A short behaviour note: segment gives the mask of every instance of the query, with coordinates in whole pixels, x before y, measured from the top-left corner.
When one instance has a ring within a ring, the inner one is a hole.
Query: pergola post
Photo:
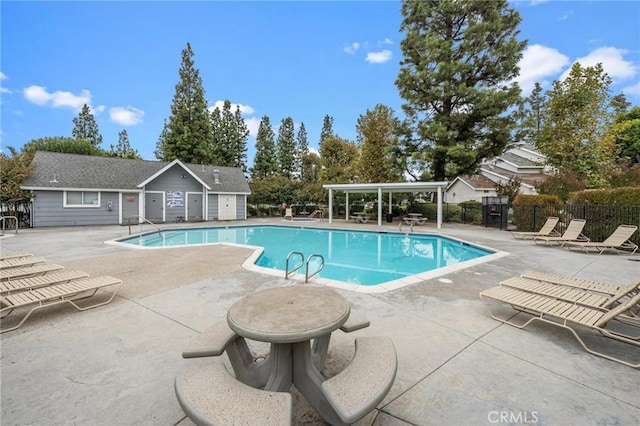
[[[382,198],[382,188],[380,187],[378,187],[378,226],[381,226],[382,224]]]
[[[329,188],[329,221],[330,225],[332,223],[333,213],[333,189]]]
[[[437,229],[441,229],[442,225],[442,214],[443,206],[442,197],[443,199],[442,187],[438,186],[437,191]]]

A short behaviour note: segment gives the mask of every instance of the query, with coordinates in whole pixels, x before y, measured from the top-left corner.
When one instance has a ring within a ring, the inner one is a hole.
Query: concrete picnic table
[[[350,305],[346,299],[336,292],[327,288],[307,286],[288,286],[259,291],[244,298],[232,305],[227,314],[227,320],[230,328],[240,336],[259,341],[271,343],[270,353],[267,360],[270,364],[270,374],[264,390],[286,392],[293,384],[324,418],[331,423],[337,418],[335,413],[322,394],[321,385],[325,380],[314,364],[310,340],[329,335],[343,325],[350,315]]]

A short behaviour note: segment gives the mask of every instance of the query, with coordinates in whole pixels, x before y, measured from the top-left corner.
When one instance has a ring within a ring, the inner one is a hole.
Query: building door
[[[203,195],[200,193],[186,193],[186,200],[187,203],[186,208],[186,221],[203,221]]]
[[[139,193],[122,193],[122,223],[126,225],[130,223],[133,224],[138,224],[139,208]]]
[[[164,209],[163,202],[163,193],[146,192],[145,195],[145,218],[153,222],[164,222],[163,213]]]
[[[219,196],[219,220],[236,220],[236,198],[235,194],[231,195],[221,194]]]

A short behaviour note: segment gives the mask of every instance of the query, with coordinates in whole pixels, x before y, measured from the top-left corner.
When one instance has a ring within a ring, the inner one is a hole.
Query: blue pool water
[[[278,226],[264,226],[225,227],[165,230],[160,233],[153,233],[126,239],[119,242],[147,247],[166,247],[218,243],[231,243],[264,247],[264,251],[255,264],[259,266],[284,271],[288,254],[293,251],[302,252],[305,259],[314,254],[321,254],[325,260],[325,265],[319,277],[361,285],[374,285],[441,268],[489,255],[495,252],[452,239],[437,235],[423,235]],[[297,257],[290,260],[290,268],[300,262]],[[310,271],[318,269],[310,266]]]

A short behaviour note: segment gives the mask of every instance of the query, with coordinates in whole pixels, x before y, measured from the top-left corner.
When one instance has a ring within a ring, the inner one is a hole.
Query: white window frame
[[[63,208],[101,208],[101,191],[63,191]],[[83,204],[67,204],[67,198],[69,193],[82,193]],[[98,197],[97,204],[84,204],[84,197],[85,193],[97,193]]]

